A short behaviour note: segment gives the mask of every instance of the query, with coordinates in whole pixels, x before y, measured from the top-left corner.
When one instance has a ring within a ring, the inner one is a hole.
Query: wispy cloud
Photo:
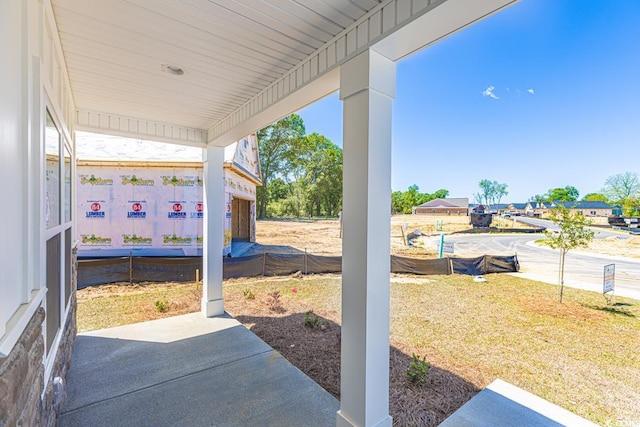
[[[496,87],[492,85],[482,92],[483,96],[487,96],[494,99],[499,99],[499,98],[494,92],[495,88]]]
[[[534,88],[522,89],[517,88],[513,89],[510,87],[506,87],[502,90],[504,93],[505,99],[516,98],[520,96],[524,93],[531,95],[535,95],[535,91]],[[501,96],[498,96],[496,92],[496,88],[493,84],[485,89],[481,94],[485,97],[489,97],[496,100],[501,99]]]

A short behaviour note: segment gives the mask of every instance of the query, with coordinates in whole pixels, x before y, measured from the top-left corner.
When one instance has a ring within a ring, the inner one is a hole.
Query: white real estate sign
[[[454,252],[454,242],[450,241],[449,242],[445,241],[443,244],[443,252],[453,254]]]
[[[609,292],[614,292],[615,276],[615,264],[610,264],[605,266],[604,266],[603,289],[603,293],[605,294]]]

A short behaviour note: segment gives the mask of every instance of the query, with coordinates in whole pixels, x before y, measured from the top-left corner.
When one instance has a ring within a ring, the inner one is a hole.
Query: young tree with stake
[[[549,230],[545,230],[545,234],[548,239],[543,243],[554,249],[559,249],[560,253],[559,272],[559,302],[562,303],[564,280],[564,270],[566,253],[570,250],[579,247],[586,247],[593,238],[594,232],[587,227],[592,223],[580,213],[571,211],[570,209],[559,203],[550,213],[550,218],[553,223],[559,226],[560,230],[557,234]]]

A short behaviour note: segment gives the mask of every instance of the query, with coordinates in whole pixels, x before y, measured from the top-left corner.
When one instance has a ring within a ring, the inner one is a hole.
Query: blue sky
[[[640,173],[640,0],[587,1],[581,0],[523,0],[517,4],[399,62],[397,66],[397,94],[394,104],[393,127],[392,190],[403,190],[416,183],[424,193],[448,188],[451,197],[472,197],[479,191],[478,182],[484,178],[508,184],[508,193],[503,202],[526,202],[532,195],[545,193],[550,188],[572,185],[583,195],[600,190],[608,176],[627,171]],[[342,106],[336,93],[300,111],[308,133],[318,132],[342,146]]]

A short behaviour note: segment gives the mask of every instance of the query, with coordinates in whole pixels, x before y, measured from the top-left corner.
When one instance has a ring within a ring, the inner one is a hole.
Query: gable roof
[[[512,203],[511,202],[510,207],[513,207],[515,209],[521,210],[525,210],[527,207],[528,203]]]
[[[555,205],[561,205],[568,209],[612,209],[613,207],[606,203],[601,201],[577,201],[575,202],[554,202]]]
[[[533,208],[531,209],[545,209],[549,208],[549,203],[547,202],[540,202],[532,201],[527,203]]]
[[[468,198],[438,198],[425,203],[418,206],[418,207],[423,208],[468,208]]]
[[[258,144],[256,134],[252,134],[235,142],[224,149],[224,165],[234,170],[244,176],[257,185],[261,185],[262,181],[260,167]]]

